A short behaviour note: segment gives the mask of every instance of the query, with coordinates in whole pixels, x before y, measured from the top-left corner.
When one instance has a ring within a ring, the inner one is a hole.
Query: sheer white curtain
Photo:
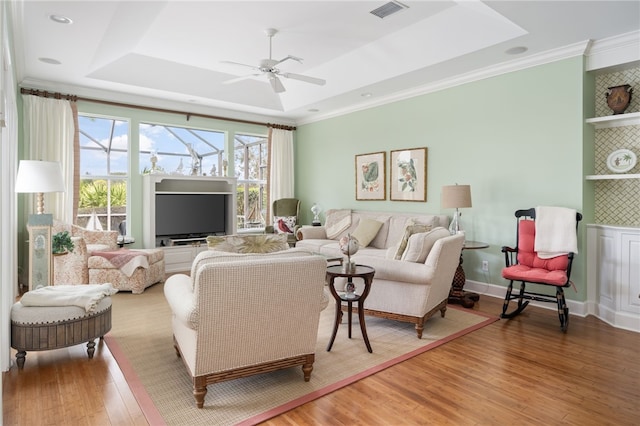
[[[273,205],[273,201],[283,198],[294,198],[294,160],[293,137],[293,131],[281,129],[271,128],[269,134],[269,206]]]
[[[23,95],[24,129],[26,159],[34,160],[57,161],[61,164],[66,189],[65,193],[57,193],[45,194],[45,213],[52,213],[55,218],[67,223],[73,223],[74,165],[74,150],[73,146],[75,129],[73,112],[69,101],[60,99],[54,99],[31,95]],[[33,212],[33,200],[30,200],[29,212]]]

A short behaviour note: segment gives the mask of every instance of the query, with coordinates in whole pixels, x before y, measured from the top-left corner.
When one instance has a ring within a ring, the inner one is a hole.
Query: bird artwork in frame
[[[356,194],[356,200],[386,200],[386,152],[377,152],[375,153],[355,155]]]
[[[391,151],[390,166],[391,171],[390,190],[390,200],[395,201],[426,201],[427,171],[427,147],[423,148],[415,148]]]

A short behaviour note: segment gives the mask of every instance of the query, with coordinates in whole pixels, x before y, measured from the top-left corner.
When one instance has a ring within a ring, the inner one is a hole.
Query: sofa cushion
[[[395,254],[394,259],[401,260],[404,252],[408,243],[409,238],[414,234],[427,232],[432,229],[432,225],[415,224],[411,224],[406,226],[404,234],[398,246],[398,248]]]
[[[240,235],[216,236],[207,236],[207,244],[209,249],[218,251],[238,253],[268,253],[280,251],[288,249],[287,234],[262,234]]]
[[[446,237],[451,235],[447,229],[440,227],[438,227],[426,232],[415,233],[410,236],[405,250],[401,258],[402,261],[405,261],[417,263],[424,263],[428,255],[436,241],[441,238]]]
[[[275,233],[282,233],[289,234],[294,232],[295,225],[297,220],[296,216],[274,216],[274,227]]]
[[[350,235],[358,240],[361,247],[367,247],[376,236],[378,233],[383,223],[379,221],[367,218],[362,218],[354,232]]]
[[[345,209],[341,210],[331,209],[326,212],[326,221],[325,226],[327,238],[332,239],[336,238],[351,225],[351,210]]]

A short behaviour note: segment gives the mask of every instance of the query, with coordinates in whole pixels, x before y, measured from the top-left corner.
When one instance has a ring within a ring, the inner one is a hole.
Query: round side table
[[[489,244],[477,241],[465,241],[460,256],[459,264],[455,273],[448,299],[448,303],[456,303],[461,305],[466,308],[471,308],[474,306],[475,302],[479,300],[479,296],[477,293],[464,291],[464,287],[466,280],[465,273],[462,266],[463,262],[463,254],[464,250],[489,248]]]
[[[356,265],[355,271],[345,272],[342,265],[328,266],[326,274],[329,288],[331,293],[336,301],[336,314],[333,332],[326,351],[330,351],[334,342],[342,317],[342,302],[347,302],[348,326],[348,337],[351,338],[352,320],[352,308],[353,302],[357,302],[358,306],[358,315],[360,327],[365,344],[369,353],[373,352],[367,335],[364,314],[364,302],[369,293],[371,285],[375,272],[374,268],[364,265]],[[334,282],[336,277],[346,277],[348,286],[353,284],[353,278],[361,278],[364,282],[364,289],[362,294],[353,293],[349,295],[345,293],[338,293],[335,288]]]

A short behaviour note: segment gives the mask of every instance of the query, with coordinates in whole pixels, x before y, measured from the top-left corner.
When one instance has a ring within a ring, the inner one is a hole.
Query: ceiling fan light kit
[[[231,79],[224,82],[226,84],[234,83],[249,78],[264,75],[266,76],[275,93],[283,93],[286,89],[278,77],[282,77],[296,80],[318,85],[324,85],[326,81],[318,78],[292,73],[284,72],[275,67],[288,60],[293,60],[302,63],[303,59],[297,56],[289,55],[282,59],[278,60],[273,59],[272,54],[272,41],[273,37],[278,31],[273,28],[263,30],[269,39],[269,58],[260,60],[258,66],[229,61],[221,61],[224,63],[250,68],[259,72]]]

